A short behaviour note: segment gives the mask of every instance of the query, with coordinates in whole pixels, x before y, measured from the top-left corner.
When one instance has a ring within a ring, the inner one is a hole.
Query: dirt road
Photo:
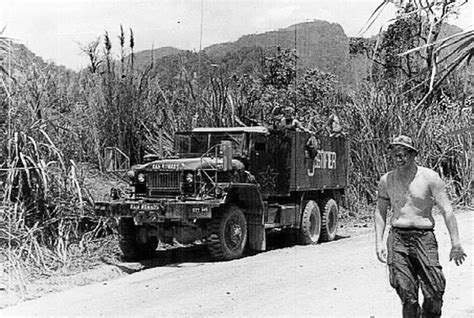
[[[400,317],[400,301],[389,285],[386,267],[377,261],[374,252],[372,232],[356,236],[344,237],[330,243],[311,246],[296,246],[277,249],[229,262],[208,262],[194,261],[156,267],[108,282],[81,287],[33,300],[1,311],[0,316],[22,315],[59,316],[183,316],[286,316],[299,317],[303,316],[370,317]],[[447,261],[450,247],[449,236],[441,218],[437,217],[437,235],[440,247],[440,257],[448,283],[445,296],[444,317],[474,317],[473,289],[474,281],[473,212],[465,212],[457,215],[463,243],[468,256],[466,263],[459,267]]]

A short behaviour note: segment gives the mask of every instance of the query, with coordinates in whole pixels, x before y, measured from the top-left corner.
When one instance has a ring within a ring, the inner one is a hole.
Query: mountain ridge
[[[306,69],[317,68],[323,71],[332,73],[338,76],[340,80],[347,82],[351,80],[351,75],[346,71],[350,68],[349,47],[349,38],[345,33],[341,25],[323,20],[314,20],[310,22],[303,22],[291,25],[287,27],[261,33],[242,35],[238,40],[213,44],[204,48],[201,52],[205,54],[213,63],[220,63],[225,60],[226,55],[234,53],[242,49],[260,48],[267,49],[273,48],[288,49],[295,49],[298,57],[297,64],[297,69]],[[159,49],[140,51],[135,53],[135,58],[137,66],[141,67],[147,64],[153,56],[153,61],[157,61],[165,57],[175,54],[179,54],[183,52],[189,52],[189,50],[183,50],[173,47],[164,47]]]
[[[295,49],[298,57],[299,68],[306,69],[317,68],[323,71],[332,73],[338,76],[343,81],[350,80],[346,70],[349,65],[349,39],[340,24],[319,20],[314,20],[310,22],[303,22],[288,26],[288,27],[262,33],[246,35],[241,36],[237,41],[220,43],[208,46],[202,50],[212,59],[214,59],[241,48],[252,47],[259,47],[263,48],[278,47],[284,49]]]

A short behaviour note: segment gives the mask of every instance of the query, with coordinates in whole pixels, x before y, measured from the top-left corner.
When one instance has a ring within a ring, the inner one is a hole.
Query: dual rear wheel
[[[331,241],[335,239],[336,235],[338,219],[338,207],[336,201],[333,199],[327,199],[322,202],[321,207],[313,200],[304,201],[302,206],[303,210],[301,222],[301,226],[299,230],[299,242],[304,245],[315,244],[320,241],[325,242]]]

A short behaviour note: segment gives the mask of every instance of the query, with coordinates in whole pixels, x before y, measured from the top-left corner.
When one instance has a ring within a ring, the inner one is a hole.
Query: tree
[[[96,73],[102,61],[100,60],[99,53],[100,38],[97,38],[97,39],[93,41],[86,45],[81,45],[81,52],[88,57],[90,65],[88,66],[91,73]]]
[[[385,0],[378,7],[366,23],[367,28],[372,24],[380,11],[391,2],[399,9],[394,23],[389,26],[387,45],[390,46],[390,34],[396,41],[392,45],[400,45],[403,51],[396,47],[388,48],[390,53],[386,56],[391,70],[400,66],[400,61],[404,58],[407,62],[411,62],[411,57],[415,53],[426,62],[418,73],[423,77],[413,86],[406,87],[405,92],[411,91],[415,88],[422,87],[422,96],[418,101],[416,109],[424,109],[429,107],[431,100],[443,83],[457,68],[465,63],[467,67],[474,52],[474,31],[462,31],[443,39],[440,38],[443,25],[447,23],[449,18],[456,15],[467,1],[463,0],[431,0],[423,1],[409,0],[395,1]],[[407,66],[404,70],[410,75],[411,69]],[[416,41],[410,40],[409,35],[415,35]],[[411,32],[417,29],[416,34]]]

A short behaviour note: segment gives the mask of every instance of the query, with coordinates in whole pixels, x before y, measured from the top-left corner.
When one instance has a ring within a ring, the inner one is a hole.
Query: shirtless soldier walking
[[[436,172],[428,168],[417,166],[414,160],[418,153],[417,149],[413,146],[412,139],[406,136],[395,137],[389,148],[391,156],[394,161],[396,168],[382,176],[379,182],[377,206],[374,214],[377,256],[380,261],[388,264],[390,284],[397,292],[403,304],[403,317],[441,317],[442,298],[445,290],[445,279],[439,262],[437,242],[433,230],[435,224],[432,214],[432,209],[435,203],[440,209],[450,235],[452,246],[450,257],[457,265],[462,264],[466,256],[460,242],[457,224],[452,206],[446,192],[444,183]],[[392,210],[391,227],[387,240],[387,245],[383,245],[383,234],[385,229],[387,212],[390,206]],[[418,291],[420,286],[424,297],[423,305],[421,310],[418,301]]]

